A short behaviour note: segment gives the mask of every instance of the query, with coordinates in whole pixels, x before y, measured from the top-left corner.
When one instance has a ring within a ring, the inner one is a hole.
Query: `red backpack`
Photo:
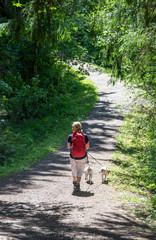
[[[72,147],[71,152],[72,156],[77,158],[84,157],[86,154],[86,147],[84,134],[81,132],[74,132],[72,135]]]

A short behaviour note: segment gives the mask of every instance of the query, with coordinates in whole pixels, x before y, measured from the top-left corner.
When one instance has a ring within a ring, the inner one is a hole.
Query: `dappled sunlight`
[[[155,137],[156,84],[155,71],[155,1],[149,0],[120,0],[64,1],[54,0],[13,1],[1,0],[0,5],[0,139],[0,239],[5,240],[155,240],[156,204]],[[72,125],[76,121],[81,121],[83,132],[88,135],[81,141],[81,147],[74,154],[74,148],[79,141],[71,137]],[[86,156],[83,160],[76,158],[70,159],[70,151],[73,156]],[[80,172],[73,169],[80,165]]]
[[[143,237],[150,240],[154,240],[154,236],[148,232],[148,227],[136,221],[131,217],[129,215],[122,212],[111,212],[100,213],[94,218],[87,219],[86,212],[92,212],[92,208],[89,206],[75,206],[71,204],[63,202],[54,203],[50,204],[42,203],[35,205],[28,202],[14,202],[10,203],[5,201],[0,202],[1,208],[0,215],[0,237],[8,237],[16,239],[18,235],[18,239],[41,239],[39,240],[47,239],[51,239],[55,240],[64,239],[70,240],[71,239],[83,239],[81,238],[90,239],[105,239],[105,238],[114,240],[121,239],[126,239],[130,240],[139,239]],[[77,216],[77,220],[73,221],[73,215]],[[137,228],[137,234],[135,229]],[[4,234],[1,234],[2,230]]]
[[[108,239],[115,240],[119,239],[138,240],[146,238],[146,240],[154,240],[154,236],[148,227],[132,217],[128,209],[124,209],[122,201],[118,198],[117,194],[113,188],[110,179],[103,185],[100,173],[101,165],[109,165],[112,160],[112,155],[116,148],[116,136],[123,121],[123,114],[119,111],[115,111],[116,107],[111,101],[111,96],[119,90],[115,89],[116,91],[112,91],[106,102],[104,94],[97,102],[95,106],[88,116],[82,122],[84,133],[88,134],[90,142],[90,148],[88,151],[93,157],[89,156],[89,160],[93,166],[93,185],[87,184],[83,178],[80,192],[73,191],[71,172],[69,158],[69,152],[65,140],[58,150],[30,168],[20,173],[8,177],[7,181],[3,178],[0,183],[1,189],[1,196],[4,195],[5,200],[1,201],[1,209],[0,214],[1,225],[0,232],[3,232],[3,236],[8,236],[14,238],[17,236],[21,239],[27,240],[31,239],[52,240],[50,239],[59,240],[64,239],[68,240],[81,239],[97,240]],[[123,175],[127,173],[117,173]]]
[[[69,162],[69,158],[66,151],[66,155],[62,155],[62,153],[57,152],[52,155],[48,155],[50,156],[48,158],[41,161],[27,170],[20,172],[22,173],[14,174],[7,179],[7,182],[5,179],[1,179],[0,184],[0,195],[3,194],[8,194],[12,195],[13,194],[22,193],[24,190],[33,188],[36,181],[41,181],[42,178],[44,181],[51,182],[58,181],[57,177],[60,178],[67,176],[71,176],[71,172]]]

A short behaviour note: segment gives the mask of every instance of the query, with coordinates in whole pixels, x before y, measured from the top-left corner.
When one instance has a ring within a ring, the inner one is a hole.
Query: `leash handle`
[[[98,160],[94,158],[91,154],[87,152],[98,164],[102,166],[102,164],[97,161]]]

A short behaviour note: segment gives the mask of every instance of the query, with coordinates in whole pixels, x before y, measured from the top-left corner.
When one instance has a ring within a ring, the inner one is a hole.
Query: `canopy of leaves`
[[[155,65],[156,55],[156,3],[151,0],[136,0],[138,1],[130,0],[116,0],[112,1],[106,1],[105,7],[92,16],[87,26],[90,27],[90,39],[88,36],[88,42],[86,46],[92,58],[98,64],[105,67],[110,67],[114,69],[114,74],[125,82],[140,87],[145,91],[146,95],[154,101],[156,94],[156,69]]]

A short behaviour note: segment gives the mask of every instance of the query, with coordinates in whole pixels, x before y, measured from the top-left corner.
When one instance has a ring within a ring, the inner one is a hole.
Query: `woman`
[[[74,190],[80,191],[80,183],[83,172],[85,167],[85,163],[87,162],[87,151],[86,151],[89,147],[89,140],[87,135],[85,134],[83,134],[81,122],[73,122],[72,127],[73,134],[70,134],[68,137],[67,142],[67,146],[70,150],[70,160],[72,173],[73,179]]]

